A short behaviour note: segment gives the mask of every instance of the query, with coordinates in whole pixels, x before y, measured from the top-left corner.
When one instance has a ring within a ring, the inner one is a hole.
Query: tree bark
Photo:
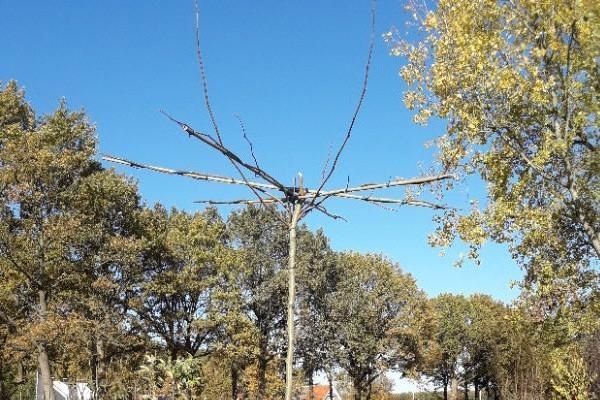
[[[333,400],[333,378],[331,373],[328,373],[327,375],[329,386],[329,395],[331,400]]]
[[[266,373],[268,361],[267,355],[263,353],[266,349],[264,350],[260,349],[262,354],[259,356],[258,371],[258,381],[257,400],[264,400],[266,397]]]
[[[444,400],[448,400],[448,383],[446,382],[444,382],[443,397]]]
[[[100,336],[101,335],[96,334],[95,342],[94,357],[94,371],[95,399],[99,399],[103,397],[102,389],[102,383],[105,376],[105,373],[103,364],[105,356],[104,347],[104,342]]]
[[[309,396],[309,400],[315,400],[314,397],[314,383],[312,370],[308,375]]]
[[[451,379],[451,383],[450,398],[452,400],[458,400],[458,381],[455,376],[454,378]]]
[[[38,365],[40,372],[45,400],[55,400],[51,370],[49,359],[48,357],[46,343],[42,341],[37,343],[38,353]],[[43,290],[38,290],[38,296],[39,318],[41,323],[45,322],[47,313],[46,292]]]
[[[474,396],[475,400],[479,400],[479,396],[480,392],[478,385],[475,383],[473,384],[474,388]]]
[[[357,378],[353,380],[354,398],[356,400],[362,400],[363,398],[364,389],[363,382],[359,379],[361,378]]]
[[[238,394],[238,384],[239,374],[238,370],[236,366],[232,365],[230,369],[231,385],[231,390],[232,400],[237,400]]]
[[[288,296],[287,319],[287,328],[288,344],[286,362],[286,385],[285,400],[292,400],[293,390],[293,370],[294,348],[294,315],[295,293],[295,260],[297,244],[297,224],[300,217],[301,209],[301,202],[295,202],[293,211],[289,227],[289,247],[288,270]]]

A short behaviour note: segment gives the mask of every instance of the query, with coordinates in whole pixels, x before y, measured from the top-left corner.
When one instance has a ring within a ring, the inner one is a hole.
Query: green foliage
[[[487,187],[488,201],[465,215],[446,215],[451,223],[442,224],[432,243],[446,246],[456,233],[476,250],[488,238],[510,244],[513,255],[527,267],[526,283],[544,293],[556,282],[579,278],[597,265],[600,254],[600,154],[598,150],[600,138],[599,112],[600,75],[598,71],[600,11],[595,1],[538,1],[440,0],[432,10],[410,3],[420,40],[410,43],[392,31],[384,37],[392,44],[392,54],[407,57],[400,74],[409,87],[405,97],[407,107],[417,112],[415,119],[423,123],[433,116],[447,120],[447,131],[437,141],[440,163],[444,170],[466,175],[478,174]],[[594,287],[598,280],[588,278],[588,287]]]
[[[341,253],[338,260],[342,273],[342,277],[332,298],[333,319],[338,322],[337,333],[340,349],[339,363],[348,373],[352,380],[355,392],[359,398],[369,392],[372,384],[382,372],[392,368],[406,373],[418,364],[421,350],[419,339],[424,333],[420,319],[426,296],[417,288],[412,276],[400,272],[398,267],[385,258],[375,255],[362,255],[355,253]]]
[[[424,123],[431,118],[443,118],[447,123],[446,132],[436,140],[440,165],[445,170],[462,176],[477,175],[484,182],[488,196],[482,204],[474,203],[471,212],[460,214],[451,211],[445,215],[432,239],[433,244],[445,246],[458,236],[471,246],[470,257],[477,259],[477,249],[488,239],[508,244],[514,257],[525,269],[523,300],[530,307],[523,317],[534,323],[528,328],[538,333],[530,344],[540,351],[539,360],[546,359],[541,354],[581,345],[580,338],[597,329],[600,243],[600,126],[599,113],[600,75],[597,62],[600,55],[600,9],[595,1],[542,1],[440,0],[432,7],[413,1],[408,4],[416,28],[408,42],[394,30],[385,35],[393,54],[406,58],[400,73],[408,88],[405,97],[406,106],[415,112],[415,122]],[[549,391],[549,365],[560,369],[560,361],[546,360],[543,371],[533,380]],[[573,378],[555,370],[553,388],[558,384],[556,373],[566,379],[565,387],[575,385]]]

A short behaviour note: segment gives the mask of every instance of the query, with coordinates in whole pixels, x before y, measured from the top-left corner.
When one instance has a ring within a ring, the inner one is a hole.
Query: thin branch
[[[210,140],[206,143],[214,147],[213,145],[219,145],[228,152],[226,153],[220,150],[224,154],[225,154],[246,184],[261,203],[265,206],[263,199],[259,194],[256,188],[250,185],[248,180],[238,164],[248,168],[234,153],[225,148],[216,119],[215,115],[212,108],[208,89],[208,85],[205,68],[200,43],[199,10],[198,0],[195,0],[195,9],[196,23],[195,28],[196,50],[203,90],[205,105],[215,132],[217,138],[217,142],[209,136]],[[259,176],[271,183],[275,184],[277,181],[274,179],[271,181],[267,179],[257,171],[263,171],[260,168],[252,150],[252,155],[256,164],[256,171],[254,172],[256,176]],[[270,197],[275,197],[270,195]]]
[[[339,215],[329,212],[325,207],[321,206],[313,206],[312,209],[316,209],[316,210],[333,219],[336,220],[340,219],[344,221],[344,222],[348,222],[345,218]],[[309,211],[310,213],[310,209],[305,209],[307,210],[303,211],[303,215],[306,215]]]
[[[211,200],[197,200],[193,202],[197,204],[220,205],[238,205],[242,204],[245,205],[258,204],[262,203],[258,200],[248,199],[240,199],[236,200],[227,200],[223,201]],[[270,199],[263,199],[263,203],[274,203],[277,201]]]
[[[339,194],[333,196],[337,197],[353,199],[371,203],[382,204],[389,204],[408,205],[417,206],[435,209],[448,209],[448,207],[443,205],[421,200],[403,199],[386,198],[367,196],[362,196],[343,193]]]
[[[244,161],[229,149],[215,140],[209,135],[195,130],[188,125],[174,118],[162,110],[161,112],[171,120],[176,123],[189,135],[203,142],[219,152],[230,160],[233,164],[237,164],[245,168],[264,180],[274,186],[279,190],[287,194],[288,192],[283,184],[263,170],[252,165]]]
[[[183,176],[198,180],[208,181],[231,184],[250,186],[254,188],[267,189],[278,189],[272,185],[258,182],[249,182],[234,178],[210,174],[201,173],[192,171],[177,170],[144,164],[113,156],[103,154],[102,159],[109,162],[125,165],[130,167],[149,170],[166,174]]]
[[[330,145],[328,150],[327,157],[322,169],[321,176],[322,181],[326,180],[325,179],[325,175],[330,161],[331,157],[332,146]]]
[[[238,120],[243,134],[243,136],[247,143],[248,143],[251,154],[252,157],[255,163],[255,165],[257,169],[261,169],[255,155],[253,145],[249,138],[248,139],[246,127],[240,115],[236,114],[235,116]]]
[[[384,188],[400,186],[417,185],[425,184],[448,179],[455,178],[454,174],[443,174],[441,175],[429,176],[407,179],[400,179],[393,181],[389,181],[385,183],[368,183],[353,187],[348,187],[326,191],[319,192],[315,191],[308,191],[308,195],[303,196],[307,198],[318,197],[337,196],[341,194],[362,191],[379,189]]]
[[[359,100],[352,117],[344,139],[340,147],[326,176],[325,176],[316,192],[317,194],[310,204],[314,205],[316,197],[319,197],[319,193],[334,173],[336,166],[345,147],[351,136],[352,131],[366,94],[370,68],[375,40],[375,10],[376,0],[372,0],[371,5],[371,23],[370,40],[368,50],[367,60],[365,65],[363,82],[360,95]]]
[[[208,84],[206,74],[205,67],[201,50],[200,41],[199,14],[199,7],[198,0],[195,0],[195,11],[196,23],[195,28],[196,50],[197,57],[202,85],[204,97],[205,105],[218,140],[221,145],[223,144],[221,137],[219,128],[212,108],[208,90]]]

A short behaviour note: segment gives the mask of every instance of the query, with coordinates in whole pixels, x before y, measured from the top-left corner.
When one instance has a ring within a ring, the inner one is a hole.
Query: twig
[[[312,209],[314,209],[335,220],[341,219],[342,220],[346,222],[348,222],[345,218],[339,215],[329,212],[325,207],[321,206],[312,206],[311,208],[307,208],[303,211],[302,215],[306,215]]]
[[[246,127],[240,115],[236,114],[235,116],[237,120],[238,119],[243,135],[244,138],[248,144],[250,149],[251,155],[255,163],[255,165],[257,169],[261,169],[254,153],[254,150],[252,142],[248,139]]]
[[[259,177],[276,187],[279,190],[286,193],[286,187],[277,180],[262,169],[254,166],[244,161],[234,153],[226,147],[213,139],[210,135],[197,131],[188,125],[174,118],[162,110],[161,112],[171,120],[176,123],[189,135],[201,141],[216,150],[229,159],[232,163],[237,164],[254,173]]]
[[[333,174],[342,153],[351,136],[352,131],[366,94],[370,68],[375,40],[375,10],[376,0],[372,0],[371,7],[371,25],[370,40],[362,87],[358,103],[352,117],[344,139],[340,147],[326,176],[322,181],[317,191],[317,195],[311,202],[311,206],[315,204],[315,200],[320,192]]]
[[[201,50],[200,41],[199,14],[199,9],[198,0],[195,0],[195,13],[196,21],[195,28],[196,50],[197,57],[202,84],[205,104],[208,113],[219,143],[222,145],[223,143],[221,137],[219,128],[212,108],[208,90],[208,84],[206,74],[205,67]]]

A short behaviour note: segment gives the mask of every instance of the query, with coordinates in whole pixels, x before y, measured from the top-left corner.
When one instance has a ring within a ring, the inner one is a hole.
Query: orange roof
[[[314,400],[325,400],[329,394],[329,386],[327,385],[315,385],[314,384],[313,389]],[[302,397],[302,400],[309,400],[310,398],[308,390],[308,387],[304,392],[304,397]]]

